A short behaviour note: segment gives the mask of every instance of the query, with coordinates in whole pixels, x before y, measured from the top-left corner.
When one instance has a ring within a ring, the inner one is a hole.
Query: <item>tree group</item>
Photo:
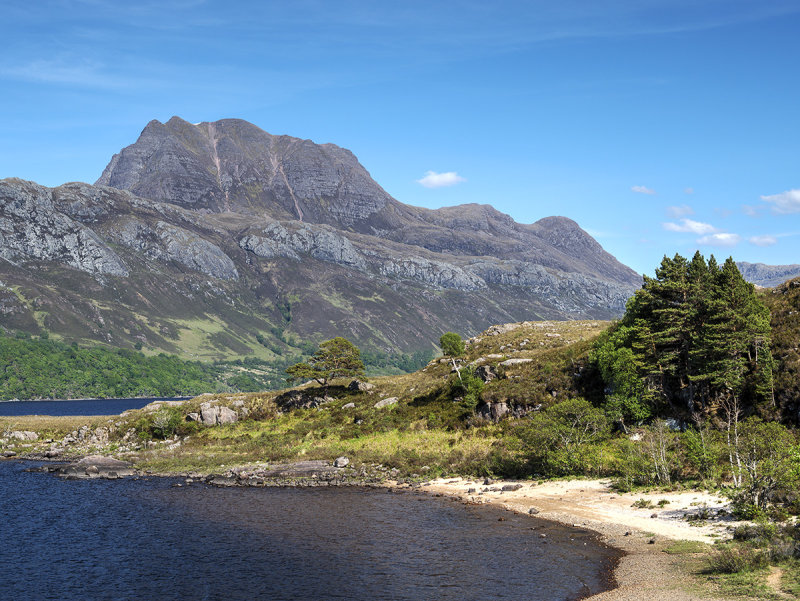
[[[608,403],[620,420],[638,421],[656,413],[676,413],[686,416],[736,412],[769,414],[772,403],[773,361],[770,351],[770,313],[755,293],[754,286],[744,280],[731,257],[720,268],[713,256],[707,261],[698,251],[690,261],[679,255],[664,259],[652,278],[645,276],[643,285],[630,300],[623,319],[604,336],[594,350],[594,357],[608,388]]]

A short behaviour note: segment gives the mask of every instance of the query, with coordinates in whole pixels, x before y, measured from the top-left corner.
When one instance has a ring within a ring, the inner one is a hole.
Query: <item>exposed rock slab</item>
[[[113,479],[135,475],[136,471],[130,463],[109,457],[98,455],[92,455],[83,458],[73,463],[63,466],[58,466],[55,471],[63,477],[80,479],[89,478],[100,478]]]

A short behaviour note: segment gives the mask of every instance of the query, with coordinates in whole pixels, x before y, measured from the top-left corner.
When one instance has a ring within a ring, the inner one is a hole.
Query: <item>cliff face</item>
[[[520,224],[487,205],[463,205],[433,211],[405,205],[388,196],[347,149],[284,136],[273,136],[244,121],[230,120],[192,125],[176,117],[166,123],[150,122],[135,143],[114,156],[96,185],[73,183],[51,189],[16,179],[0,181],[0,255],[8,261],[0,271],[0,325],[34,331],[45,328],[69,338],[99,340],[126,347],[137,342],[159,349],[209,358],[253,353],[270,356],[287,332],[308,340],[343,335],[375,349],[410,351],[428,346],[446,330],[474,333],[494,323],[543,318],[611,317],[620,313],[641,278],[610,255],[574,222],[564,217],[549,217],[531,225]]]

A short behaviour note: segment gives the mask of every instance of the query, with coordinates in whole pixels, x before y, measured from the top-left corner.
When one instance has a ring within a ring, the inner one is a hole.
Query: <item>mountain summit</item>
[[[342,334],[364,347],[389,352],[428,349],[448,329],[471,335],[495,323],[536,319],[604,318],[621,314],[626,300],[642,280],[635,272],[618,262],[573,221],[565,217],[549,217],[523,225],[488,205],[471,204],[432,210],[402,204],[384,191],[350,151],[337,146],[268,133],[245,121],[232,119],[194,125],[175,116],[166,123],[150,121],[136,142],[115,154],[94,186],[74,182],[53,189],[16,179],[0,180],[0,255],[7,260],[0,272],[0,323],[8,329],[48,330],[69,340],[101,341],[117,346],[140,346],[210,359],[254,354],[265,359],[289,351],[298,340],[320,340]]]

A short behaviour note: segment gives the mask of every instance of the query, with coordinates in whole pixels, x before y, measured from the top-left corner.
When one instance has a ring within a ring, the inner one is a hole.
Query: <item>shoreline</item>
[[[28,399],[16,399],[0,400],[0,403],[26,403],[49,402],[69,402],[92,401],[109,401],[132,400],[142,400],[165,401],[173,400],[177,401],[190,400],[198,397],[194,396],[160,397],[142,396],[131,396],[129,397],[115,397],[93,398],[69,398],[65,399],[61,398],[55,399],[50,398]]]
[[[727,528],[736,523],[717,521],[694,527],[684,517],[708,508],[714,511],[724,508],[727,502],[717,496],[699,491],[684,491],[669,493],[619,493],[610,489],[608,480],[556,480],[541,482],[497,481],[457,477],[436,479],[420,483],[376,478],[372,474],[356,473],[350,468],[337,468],[325,461],[310,461],[296,464],[273,465],[271,470],[259,474],[256,466],[243,466],[225,473],[136,471],[139,477],[169,477],[221,487],[359,487],[448,497],[467,505],[488,505],[572,528],[597,533],[599,542],[619,551],[620,555],[607,574],[611,586],[607,590],[585,598],[594,601],[698,601],[709,598],[708,593],[701,596],[686,591],[682,585],[686,583],[687,569],[681,566],[683,556],[666,554],[664,550],[675,541],[684,540],[711,543],[728,535]],[[662,499],[669,502],[662,508],[631,506],[642,499],[655,505]],[[29,456],[12,458],[25,461],[61,462]]]
[[[686,569],[680,566],[682,555],[669,555],[663,550],[676,541],[685,540],[709,543],[725,536],[730,522],[695,527],[677,517],[677,512],[689,512],[701,506],[690,503],[717,502],[727,504],[714,495],[697,491],[686,491],[678,493],[616,493],[610,490],[606,480],[558,480],[541,483],[494,481],[487,484],[461,478],[440,478],[423,484],[413,490],[454,498],[465,504],[490,505],[567,526],[595,532],[603,543],[622,552],[611,572],[613,586],[607,590],[584,598],[593,601],[698,601],[710,599],[708,592],[701,595],[685,590]],[[627,507],[640,498],[651,499],[671,498],[670,503],[679,507],[668,510],[639,509]],[[385,486],[403,489],[412,489],[407,485],[390,482]],[[667,514],[662,517],[648,517],[661,512]]]

